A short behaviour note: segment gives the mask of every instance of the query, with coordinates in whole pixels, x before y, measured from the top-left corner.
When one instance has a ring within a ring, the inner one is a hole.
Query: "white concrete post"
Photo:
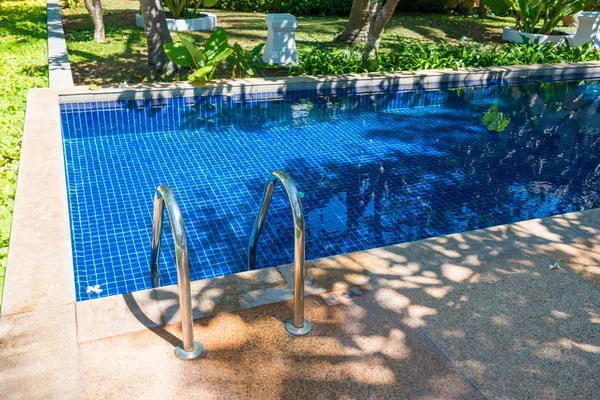
[[[298,26],[295,16],[288,14],[269,14],[266,19],[266,23],[268,28],[268,35],[263,57],[264,62],[276,64],[288,64],[296,62],[298,58],[295,39],[295,31]]]
[[[596,48],[600,48],[600,12],[594,11],[589,12],[581,12],[578,17],[579,23],[578,28],[574,37],[569,43],[573,46],[580,46],[591,40]]]

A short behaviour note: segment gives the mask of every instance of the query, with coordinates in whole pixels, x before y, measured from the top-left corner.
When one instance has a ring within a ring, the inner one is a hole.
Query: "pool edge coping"
[[[64,30],[61,15],[61,11],[57,0],[47,0],[46,10],[47,14],[47,28],[48,36],[47,40],[48,44],[47,50],[49,83],[49,87],[55,88],[64,87],[73,87],[74,83],[70,64]]]
[[[446,89],[485,85],[492,81],[496,84],[516,84],[551,78],[557,81],[595,79],[600,78],[600,61],[575,63],[541,64],[514,66],[408,71],[389,73],[376,73],[310,76],[300,76],[277,78],[222,79],[213,81],[210,85],[196,87],[187,82],[136,84],[123,88],[115,86],[102,87],[97,90],[90,90],[89,86],[74,86],[72,91],[59,94],[59,103],[66,103],[180,97],[219,95],[227,95],[305,90],[354,89],[392,88],[393,90]]]

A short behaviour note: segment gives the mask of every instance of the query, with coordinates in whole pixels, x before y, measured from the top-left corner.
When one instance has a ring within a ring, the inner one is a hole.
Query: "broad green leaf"
[[[179,43],[168,43],[164,45],[165,52],[167,56],[171,61],[177,65],[184,66],[188,67],[192,65],[193,59],[192,55],[190,53],[186,48],[186,47]]]
[[[215,66],[213,65],[208,65],[198,69],[188,76],[188,79],[192,81],[201,81],[206,80],[209,74],[214,70]]]
[[[512,119],[505,117],[503,113],[499,111],[499,107],[498,104],[493,104],[490,108],[483,116],[482,121],[486,126],[488,130],[498,132],[500,133],[504,131]]]
[[[203,66],[206,60],[204,53],[199,49],[194,46],[193,43],[183,36],[178,38],[180,41],[188,51],[192,57],[197,67]]]
[[[252,66],[244,59],[242,58],[237,60],[240,66],[249,76],[253,76],[254,75],[254,71],[252,70]]]
[[[203,3],[203,5],[207,7],[211,7],[215,5],[217,2],[217,0],[204,0]]]
[[[229,48],[225,48],[211,59],[208,59],[210,63],[216,64],[230,56],[233,52],[233,49]]]
[[[253,67],[260,68],[267,68],[272,67],[274,66],[270,64],[265,62],[254,62],[252,63]]]
[[[222,53],[226,49],[230,47],[228,43],[228,36],[226,32],[223,28],[217,28],[209,38],[205,45],[204,53],[208,61],[212,60],[216,55]]]
[[[237,57],[239,58],[243,57],[244,53],[244,52],[241,46],[240,46],[238,42],[237,42],[233,44],[233,49],[235,52]]]
[[[262,43],[256,46],[252,49],[250,51],[251,56],[254,58],[258,57],[260,54],[260,53],[265,45],[266,44]]]

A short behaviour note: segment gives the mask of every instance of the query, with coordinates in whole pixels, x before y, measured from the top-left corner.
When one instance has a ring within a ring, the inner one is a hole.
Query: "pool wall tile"
[[[510,86],[494,85],[448,90],[385,91],[348,88],[257,93],[62,104],[61,109],[78,301],[150,288],[148,263],[153,192],[162,182],[172,186],[182,208],[190,249],[190,274],[194,280],[226,275],[245,270],[248,237],[267,176],[275,169],[285,169],[294,178],[302,194],[307,223],[307,257],[311,259],[495,225],[596,207],[599,203],[597,191],[598,123],[594,105],[599,95],[598,83],[569,83]],[[259,248],[259,266],[268,267],[292,262],[293,246],[289,205],[279,189],[271,207]],[[176,282],[172,244],[166,223],[161,260],[161,278],[166,285]],[[586,121],[576,116],[593,115]]]

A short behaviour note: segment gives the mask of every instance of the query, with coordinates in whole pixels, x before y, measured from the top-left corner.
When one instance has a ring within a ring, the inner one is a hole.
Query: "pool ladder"
[[[153,227],[150,265],[153,288],[160,287],[159,259],[163,222],[164,207],[166,203],[171,226],[175,247],[182,331],[183,343],[175,348],[175,355],[182,360],[188,360],[196,358],[203,354],[204,349],[201,343],[194,340],[188,253],[185,230],[180,209],[174,194],[169,186],[162,184],[157,188],[154,198]],[[294,335],[306,335],[313,329],[311,323],[304,318],[305,253],[305,238],[304,219],[300,195],[294,182],[288,174],[280,169],[272,173],[267,182],[263,195],[260,209],[254,224],[249,243],[248,258],[248,270],[256,270],[256,249],[262,228],[274,191],[276,182],[280,180],[285,189],[289,199],[293,216],[295,241],[294,262],[294,289],[293,296],[294,312],[293,317],[286,322],[285,327],[288,332]]]
[[[153,288],[160,287],[159,259],[163,222],[164,205],[166,204],[174,241],[176,257],[182,332],[183,339],[182,344],[175,348],[175,355],[182,360],[188,360],[196,358],[203,354],[204,348],[200,342],[195,341],[192,327],[193,321],[191,298],[187,241],[181,212],[173,192],[169,186],[162,184],[155,191],[154,202],[152,244],[150,264]]]
[[[303,212],[300,195],[294,182],[290,176],[284,171],[280,170],[276,170],[270,176],[265,187],[259,212],[255,221],[251,235],[249,244],[248,257],[248,269],[253,271],[256,267],[256,249],[262,228],[274,191],[276,182],[280,180],[285,189],[290,202],[291,209],[293,216],[295,241],[294,260],[294,295],[293,299],[294,309],[294,313],[293,318],[288,320],[285,325],[286,330],[293,335],[304,335],[309,333],[312,329],[311,323],[304,319],[305,262],[305,233]]]

